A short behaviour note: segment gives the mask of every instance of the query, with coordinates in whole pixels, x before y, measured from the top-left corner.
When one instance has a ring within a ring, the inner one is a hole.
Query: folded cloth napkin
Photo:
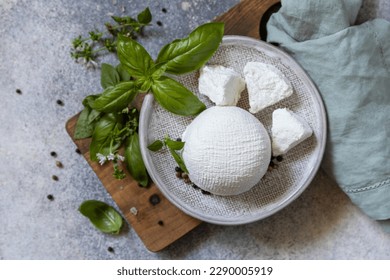
[[[390,23],[382,19],[377,19],[354,26],[362,0],[329,0],[325,1],[311,0],[282,0],[282,5],[279,11],[272,15],[267,25],[267,42],[276,43],[296,59],[316,84],[324,101],[328,117],[328,138],[322,167],[339,185],[355,204],[369,216],[382,222],[386,230],[390,230],[390,90]]]

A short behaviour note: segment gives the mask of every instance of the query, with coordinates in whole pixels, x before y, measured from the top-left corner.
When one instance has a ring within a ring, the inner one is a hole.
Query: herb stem
[[[102,47],[98,49],[92,51],[91,54],[94,54],[101,51],[106,50],[108,49],[106,47]]]

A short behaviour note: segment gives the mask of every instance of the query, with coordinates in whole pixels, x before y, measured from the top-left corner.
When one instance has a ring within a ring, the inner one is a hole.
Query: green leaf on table
[[[90,107],[90,103],[94,101],[99,95],[88,95],[83,101],[83,105],[85,106],[83,110],[80,114],[77,121],[74,134],[74,138],[77,139],[81,139],[91,137],[94,130],[95,124],[95,123],[98,119],[102,113],[95,110]]]
[[[90,107],[90,109],[92,104],[100,95],[101,97],[101,94],[97,94],[95,95],[90,95],[84,98],[84,101],[83,99],[82,104],[86,107]]]
[[[121,64],[131,76],[138,77],[144,77],[148,75],[149,69],[153,67],[154,63],[150,55],[141,44],[125,36],[119,35],[117,42],[117,53]]]
[[[86,106],[80,114],[77,121],[74,134],[74,138],[77,139],[81,139],[91,137],[95,127],[94,123],[89,121],[90,116],[92,109]]]
[[[109,64],[103,63],[101,66],[101,85],[103,89],[114,86],[120,82],[121,80],[120,76],[116,68]]]
[[[155,80],[151,87],[153,93],[156,100],[162,107],[171,112],[175,114],[187,116],[196,115],[203,111],[206,107],[194,94],[178,82],[168,77],[163,76],[159,80]]]
[[[147,147],[149,150],[155,152],[160,150],[164,145],[164,143],[160,140],[156,140]]]
[[[138,14],[137,18],[139,23],[146,25],[150,23],[152,20],[152,16],[149,8],[148,7],[146,8]]]
[[[90,221],[96,228],[105,233],[119,234],[121,228],[123,223],[123,220],[121,216],[114,208],[107,204],[103,202],[95,200],[87,200],[82,203],[79,208],[80,213],[89,219]]]
[[[134,81],[130,81],[126,82],[122,82],[118,84],[113,87],[109,87],[105,89],[101,96],[96,99],[92,104],[92,108],[98,111],[105,112],[115,112],[120,111],[128,106],[128,105],[134,98],[138,91],[137,90]]]
[[[224,32],[224,24],[215,22],[213,23],[207,23],[200,26],[190,33],[188,37],[180,40],[176,40],[163,47],[159,53],[156,63],[165,63],[167,66],[167,72],[174,74],[184,74],[198,69],[204,65],[208,61],[218,48],[222,40]]]
[[[144,164],[141,153],[139,141],[139,137],[137,133],[134,133],[127,138],[125,146],[125,160],[127,168],[132,177],[141,185],[146,188],[149,182],[149,177]]]
[[[122,123],[121,116],[111,113],[102,116],[96,123],[94,131],[92,135],[92,140],[90,146],[90,159],[93,161],[98,161],[97,153],[108,155],[110,152],[115,153],[121,144],[121,139],[119,139],[115,133],[122,128]]]

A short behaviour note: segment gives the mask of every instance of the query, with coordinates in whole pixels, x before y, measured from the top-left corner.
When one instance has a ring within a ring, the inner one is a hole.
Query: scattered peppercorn
[[[161,21],[158,21],[156,22],[158,26],[162,26],[163,25]]]
[[[22,94],[22,91],[20,89],[16,89],[16,93],[20,95]]]
[[[57,153],[53,151],[49,154],[53,157],[57,157]]]
[[[107,248],[108,252],[113,253],[114,253],[114,248],[110,247]]]
[[[158,225],[163,226],[164,224],[165,223],[161,220],[159,220],[158,223]]]
[[[76,153],[81,154],[81,153],[80,149],[76,148],[75,151]]]
[[[165,13],[167,13],[167,9],[166,8],[162,8],[162,12]]]
[[[52,201],[54,200],[54,196],[50,194],[48,195],[47,196],[47,200],[48,198],[51,202]]]
[[[64,104],[62,100],[57,100],[56,103],[61,106],[65,105]]]
[[[58,181],[59,180],[58,176],[54,175],[53,174],[52,178],[54,181]]]
[[[182,169],[178,166],[176,166],[175,169],[176,172],[183,172]]]
[[[156,194],[152,194],[154,195],[150,196],[149,201],[153,206],[157,205],[161,201],[159,196]]]
[[[183,140],[181,138],[177,138],[176,141],[181,142]]]
[[[58,161],[56,161],[56,166],[59,168],[63,168],[63,166],[62,162]]]
[[[283,157],[279,155],[279,156],[276,157],[276,160],[279,162],[283,161]]]

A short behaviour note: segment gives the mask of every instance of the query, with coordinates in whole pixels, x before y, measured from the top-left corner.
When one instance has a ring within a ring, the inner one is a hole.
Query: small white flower
[[[107,160],[112,161],[115,159],[115,155],[112,153],[111,153],[107,156]]]
[[[123,162],[125,159],[125,157],[118,154],[117,157],[117,159]]]
[[[98,153],[96,155],[99,161],[99,164],[102,165],[106,162],[107,159],[106,156],[102,155],[104,154]]]
[[[93,68],[93,69],[97,68],[98,65],[97,62],[96,62],[93,60],[88,60],[90,61],[86,62],[86,67],[89,68]]]

